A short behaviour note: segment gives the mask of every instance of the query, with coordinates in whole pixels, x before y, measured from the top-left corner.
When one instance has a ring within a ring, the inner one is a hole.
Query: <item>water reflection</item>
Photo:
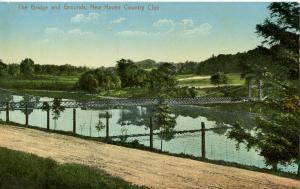
[[[217,108],[196,106],[173,106],[172,113],[176,118],[177,124],[174,131],[193,130],[201,129],[201,122],[205,122],[206,128],[220,128],[206,132],[206,153],[208,159],[221,160],[265,168],[264,159],[258,152],[253,149],[247,150],[245,146],[240,146],[239,150],[236,149],[236,142],[228,139],[225,135],[229,129],[224,127],[230,126],[237,121],[251,128],[255,123],[255,117],[252,113],[232,111],[225,111]],[[100,119],[106,125],[106,111],[112,116],[109,118],[110,130],[110,136],[123,136],[130,135],[145,134],[144,136],[128,137],[120,138],[124,141],[130,141],[137,140],[145,146],[149,146],[149,137],[150,117],[155,115],[155,106],[131,106],[129,107],[107,108],[83,110],[79,108],[76,109],[77,115],[77,133],[88,136],[97,137],[105,137],[105,128],[98,132],[95,127]],[[175,134],[168,140],[163,140],[157,135],[154,136],[153,147],[159,149],[163,146],[163,150],[174,153],[182,153],[197,156],[201,156],[201,132]],[[57,129],[67,131],[72,131],[72,109],[66,109],[56,123],[52,120],[50,122],[50,129]],[[30,111],[29,125],[33,125],[46,128],[46,112],[37,109]],[[37,103],[40,101],[46,101],[52,99],[46,98],[25,97],[2,93],[0,89],[0,95],[1,101],[5,100]],[[25,123],[25,119],[24,112],[20,111],[10,111],[11,121],[17,122],[23,124]],[[285,171],[296,172],[296,167],[290,166],[280,167]],[[157,133],[161,130],[154,120],[152,129]],[[5,120],[5,113],[0,113],[0,119]]]

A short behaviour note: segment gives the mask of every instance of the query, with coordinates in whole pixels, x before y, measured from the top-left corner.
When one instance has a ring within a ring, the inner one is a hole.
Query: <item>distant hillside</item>
[[[258,59],[261,61],[270,57],[266,48],[261,47],[257,47],[256,49],[250,50],[246,52],[233,54],[221,54],[217,56],[213,56],[209,58],[206,60],[199,62],[194,62],[188,61],[184,63],[180,63],[176,64],[178,74],[189,74],[208,75],[213,74],[217,72],[232,73],[243,72],[247,65],[253,63],[257,63]]]
[[[137,66],[143,69],[149,69],[157,67],[158,65],[154,60],[150,59],[145,59],[147,60],[144,60],[136,62],[135,63]]]

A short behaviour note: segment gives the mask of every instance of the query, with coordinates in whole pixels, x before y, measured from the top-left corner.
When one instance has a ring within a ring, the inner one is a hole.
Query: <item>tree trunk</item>
[[[252,85],[251,87],[252,83],[252,80],[251,79],[247,79],[248,91],[248,97],[250,97],[251,99],[252,93]]]
[[[262,100],[262,80],[258,80],[258,99],[261,100]]]
[[[272,169],[273,171],[277,171],[278,168],[277,163],[272,163]]]

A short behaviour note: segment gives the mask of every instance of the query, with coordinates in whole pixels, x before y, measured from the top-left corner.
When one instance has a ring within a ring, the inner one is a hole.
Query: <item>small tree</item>
[[[60,116],[60,113],[64,111],[66,109],[62,106],[61,105],[62,99],[60,98],[55,98],[53,101],[52,108],[52,112],[53,118],[55,125],[55,129],[56,127],[56,122]]]
[[[211,76],[210,80],[213,85],[217,85],[219,88],[220,84],[227,84],[228,80],[227,76],[223,73],[221,72],[217,72],[217,73]]]
[[[20,64],[20,72],[25,75],[32,75],[34,72],[34,61],[32,60],[33,59],[27,58],[23,60],[22,61]]]
[[[160,98],[160,102],[156,109],[155,118],[156,123],[157,123],[160,128],[160,135],[159,133],[160,138],[165,140],[167,141],[171,140],[174,136],[174,134],[173,132],[176,125],[176,118],[173,116],[171,116],[171,109],[167,102],[167,96],[165,95],[161,95]]]
[[[99,113],[99,118],[97,123],[96,123],[95,127],[98,133],[98,135],[100,135],[100,131],[104,129],[105,127],[104,123],[101,121],[101,118],[104,117],[100,114]]]
[[[7,71],[9,75],[14,76],[15,76],[19,75],[20,71],[20,65],[18,64],[8,64],[8,66],[6,67],[8,67]]]

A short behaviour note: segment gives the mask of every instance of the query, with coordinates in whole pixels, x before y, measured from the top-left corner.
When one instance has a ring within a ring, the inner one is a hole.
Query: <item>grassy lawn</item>
[[[178,74],[177,79],[182,79],[180,80],[179,80],[179,84],[185,86],[212,86],[212,85],[209,78],[200,78],[192,79],[192,77],[198,77],[195,75],[179,75]],[[245,81],[245,80],[240,78],[240,73],[230,73],[226,74],[228,78],[228,84],[235,85],[243,85]],[[189,78],[191,79],[186,79]],[[209,75],[208,77],[210,77]]]
[[[144,187],[133,185],[125,181],[120,178],[114,177],[102,170],[89,167],[77,164],[59,164],[53,160],[39,157],[35,155],[30,154],[7,149],[7,148],[0,147],[0,188],[6,189],[9,188],[16,188],[31,189],[46,188],[50,189],[54,188],[75,189],[79,189],[83,188],[88,189],[100,188],[111,189],[128,189],[147,188]]]
[[[0,87],[8,89],[19,89],[50,90],[65,90],[63,91],[71,90],[73,89],[75,84],[78,80],[78,76],[62,76],[42,75],[36,75],[38,76],[28,77],[21,77],[1,78],[0,81]]]
[[[138,97],[152,97],[157,95],[148,91],[147,89],[143,88],[124,88],[122,89],[118,89],[106,91],[103,91],[99,93],[99,96],[104,96],[119,97],[123,98]]]

